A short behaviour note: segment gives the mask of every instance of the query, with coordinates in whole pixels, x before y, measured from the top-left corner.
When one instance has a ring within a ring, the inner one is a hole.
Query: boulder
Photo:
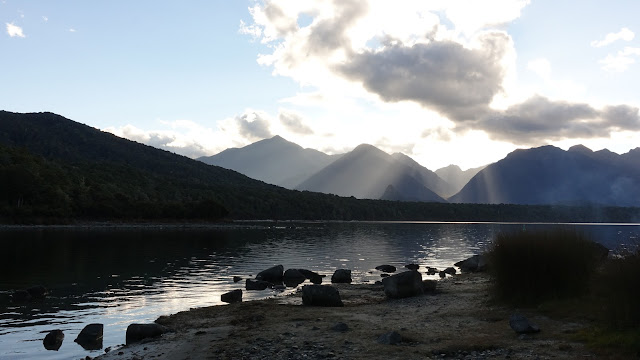
[[[375,269],[380,271],[388,273],[392,273],[396,271],[397,270],[395,266],[389,265],[378,265],[380,266],[376,266]]]
[[[43,340],[43,345],[46,350],[51,350],[58,351],[62,344],[64,339],[64,334],[62,330],[53,330],[48,333]]]
[[[331,281],[333,283],[350,283],[352,282],[351,275],[351,270],[345,269],[337,269],[332,276]]]
[[[102,349],[103,338],[103,334],[104,324],[94,323],[85,326],[74,341],[80,345],[86,350],[97,350]]]
[[[255,280],[261,280],[266,281],[274,283],[282,282],[284,269],[283,265],[277,265],[262,271],[257,274]]]
[[[414,296],[423,294],[423,290],[422,275],[416,271],[407,271],[383,279],[382,281],[384,288],[385,295],[390,298],[401,298]]]
[[[233,276],[233,282],[236,283],[242,280],[242,277],[238,276]]]
[[[438,273],[440,271],[436,268],[430,267],[427,267],[427,271],[426,274],[429,275],[434,275]]]
[[[305,269],[297,269],[300,273],[304,275],[306,279],[308,279],[314,284],[321,284],[322,282],[322,278],[326,276],[327,275],[321,275],[315,272]]]
[[[381,344],[390,345],[394,345],[398,344],[402,342],[402,337],[399,333],[395,331],[391,331],[391,332],[386,333],[379,336],[377,340],[377,343]]]
[[[232,291],[225,293],[221,295],[221,301],[227,303],[233,303],[242,302],[242,291],[241,289],[237,289]]]
[[[486,256],[482,254],[478,254],[480,255],[475,255],[469,258],[455,263],[454,265],[460,268],[462,272],[481,272],[486,270],[487,264],[486,260]]]
[[[284,273],[283,278],[284,284],[288,287],[295,287],[304,282],[306,279],[305,275],[302,274],[299,270],[295,269],[287,269]]]
[[[338,290],[332,286],[326,285],[306,285],[302,287],[302,299],[303,305],[308,306],[342,307],[343,305]]]
[[[245,284],[245,289],[248,290],[264,290],[273,285],[272,283],[265,281],[260,280],[246,279]]]
[[[525,317],[519,314],[513,314],[510,318],[509,323],[510,327],[518,334],[530,334],[540,332],[540,330],[538,326],[532,323]]]
[[[454,275],[458,272],[457,271],[454,267],[447,267],[444,271],[445,274],[448,274],[453,276]]]
[[[28,291],[24,290],[15,290],[12,294],[11,296],[12,302],[18,303],[31,301],[32,297]]]
[[[441,271],[437,274],[439,274],[440,278],[445,278],[447,273],[445,271]]]
[[[407,269],[416,271],[418,270],[420,266],[417,264],[408,264],[404,266],[406,267],[404,268],[408,268]]]
[[[126,346],[136,342],[139,342],[145,339],[158,337],[167,332],[167,328],[161,325],[156,323],[138,324],[135,323],[128,326],[126,332]]]

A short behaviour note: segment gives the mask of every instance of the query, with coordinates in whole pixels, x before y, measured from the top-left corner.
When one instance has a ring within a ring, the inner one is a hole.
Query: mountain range
[[[586,204],[620,206],[640,206],[640,147],[620,156],[606,149],[595,152],[581,145],[575,146],[566,151],[553,146],[516,150],[503,159],[493,164],[463,171],[455,164],[432,172],[403,153],[388,154],[372,145],[362,144],[346,154],[333,157],[311,149],[305,149],[278,136],[238,149],[227,150],[208,159],[216,158],[227,167],[268,182],[275,177],[269,171],[277,169],[281,180],[272,183],[282,186],[303,190],[367,199],[406,201],[499,204]],[[243,156],[228,156],[239,153]]]

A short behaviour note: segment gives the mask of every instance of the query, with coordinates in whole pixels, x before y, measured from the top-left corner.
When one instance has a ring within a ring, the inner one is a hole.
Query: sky
[[[333,154],[346,152],[365,142],[390,153],[403,152],[431,170],[455,163],[465,169],[498,161],[517,148],[553,145],[565,149],[580,143],[596,151],[605,148],[622,154],[640,145],[640,27],[640,2],[636,0],[583,0],[579,1],[521,0],[301,0],[111,1],[0,0],[0,109],[17,112],[52,112],[117,135],[194,158],[279,135],[300,145]]]

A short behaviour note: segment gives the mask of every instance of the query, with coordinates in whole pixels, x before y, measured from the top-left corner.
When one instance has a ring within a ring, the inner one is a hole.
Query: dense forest
[[[218,221],[224,219],[327,220],[481,221],[624,222],[640,222],[640,208],[627,208],[582,206],[543,206],[426,203],[355,199],[304,191],[293,191],[248,178],[241,174],[121,138],[49,113],[20,114],[0,111],[0,221],[6,223],[67,223],[79,221]]]

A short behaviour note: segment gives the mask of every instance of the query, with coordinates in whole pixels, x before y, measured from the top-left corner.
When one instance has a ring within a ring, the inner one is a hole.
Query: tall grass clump
[[[493,280],[493,290],[497,299],[520,305],[537,305],[544,301],[564,298],[581,295],[588,291],[590,281],[599,262],[609,251],[592,241],[580,232],[557,228],[549,230],[522,231],[498,234],[488,254],[490,269]]]
[[[597,277],[595,282],[597,294],[603,310],[604,319],[606,324],[613,328],[619,329],[640,328],[640,252],[635,253],[616,259],[612,259],[606,263],[601,272]]]

